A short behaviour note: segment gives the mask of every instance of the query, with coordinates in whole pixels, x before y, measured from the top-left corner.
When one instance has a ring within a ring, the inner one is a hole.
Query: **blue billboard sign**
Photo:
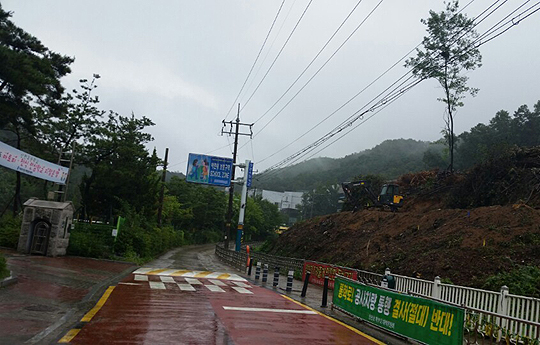
[[[186,178],[187,182],[206,184],[218,186],[229,186],[231,182],[231,175],[233,167],[233,162],[231,158],[217,157],[191,153],[189,154]]]
[[[253,167],[253,163],[251,162],[250,161],[249,166],[247,178],[247,186],[248,188],[251,187],[252,183]]]

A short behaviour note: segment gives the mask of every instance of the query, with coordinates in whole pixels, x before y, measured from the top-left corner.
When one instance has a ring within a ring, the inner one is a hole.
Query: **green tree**
[[[478,89],[467,86],[468,78],[463,71],[473,70],[481,66],[481,55],[474,42],[478,35],[474,28],[474,21],[459,11],[459,2],[456,0],[446,3],[446,9],[439,13],[431,11],[428,20],[422,18],[421,22],[427,26],[428,36],[425,36],[422,43],[424,50],[417,49],[417,55],[408,59],[405,66],[411,68],[413,75],[423,79],[433,78],[437,80],[444,90],[444,97],[438,99],[446,104],[445,127],[447,134],[450,158],[449,170],[453,172],[454,164],[454,150],[455,146],[454,123],[454,116],[457,108],[464,105],[462,101],[467,94],[476,95]]]
[[[257,197],[253,198],[254,202],[259,206],[263,214],[264,220],[262,228],[260,230],[257,240],[262,240],[274,234],[275,229],[280,226],[283,222],[283,218],[279,211],[278,206],[274,204],[267,200],[262,199],[262,196]]]
[[[515,145],[529,147],[540,145],[540,137],[537,130],[540,126],[540,102],[536,102],[533,112],[525,105],[520,106],[511,116],[508,111],[502,110],[498,111],[495,116],[491,119],[488,125],[483,124],[479,124],[458,136],[459,144],[456,149],[459,154],[456,161],[457,166],[462,169],[469,168],[478,163],[484,162],[489,159],[495,158]]]
[[[90,82],[86,79],[80,79],[80,85],[81,91],[74,90],[63,97],[58,106],[62,111],[52,112],[48,109],[38,108],[37,113],[39,124],[37,128],[42,139],[48,150],[56,154],[61,151],[64,152],[70,149],[71,145],[75,142],[84,145],[88,140],[97,130],[100,125],[99,120],[106,112],[97,108],[99,101],[98,96],[91,93],[97,88],[96,80],[100,78],[99,74],[94,74]]]
[[[175,197],[180,205],[181,216],[177,218],[173,225],[176,229],[180,229],[184,231],[187,240],[192,243],[203,243],[216,241],[222,238],[222,234],[227,202],[227,195],[221,190],[210,186],[206,186],[192,183],[188,183],[183,179],[173,176],[167,184],[167,194]]]
[[[152,140],[152,136],[142,131],[147,127],[153,125],[152,121],[144,116],[139,119],[133,115],[126,117],[111,112],[107,122],[102,124],[89,139],[88,145],[83,148],[83,164],[92,170],[90,174],[85,176],[81,185],[82,207],[85,215],[97,216],[109,219],[116,212],[122,208],[123,203],[127,203],[136,213],[140,213],[149,218],[153,217],[153,213],[157,208],[159,177],[155,170],[159,160],[155,154],[150,155],[144,145]]]
[[[339,189],[337,185],[332,185],[329,184],[325,185],[319,185],[313,190],[303,194],[302,199],[302,203],[300,206],[300,211],[304,219],[312,218],[312,217],[335,213],[339,211],[340,207],[339,200]]]
[[[37,106],[46,108],[53,112],[59,111],[58,103],[64,91],[59,79],[71,72],[69,66],[73,62],[72,58],[52,52],[35,37],[15,25],[10,19],[11,13],[4,11],[0,5],[0,66],[0,125],[0,129],[13,133],[15,148],[22,149],[23,140],[36,138],[36,115],[35,110]],[[21,174],[17,172],[13,210],[13,214],[17,213],[20,204]]]

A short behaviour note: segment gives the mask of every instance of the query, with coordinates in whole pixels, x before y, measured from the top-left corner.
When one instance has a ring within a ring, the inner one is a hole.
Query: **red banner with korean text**
[[[305,280],[306,272],[310,272],[309,284],[310,283],[322,286],[324,285],[324,280],[325,276],[329,276],[329,288],[332,289],[334,288],[334,281],[336,274],[346,277],[350,279],[357,280],[357,271],[347,268],[339,266],[326,264],[312,261],[305,261],[304,265],[303,270],[302,280]]]

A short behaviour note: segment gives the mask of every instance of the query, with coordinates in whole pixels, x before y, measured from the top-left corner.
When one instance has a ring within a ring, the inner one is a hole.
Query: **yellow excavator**
[[[388,207],[393,212],[397,212],[399,208],[403,206],[403,196],[399,194],[399,185],[391,183],[383,185],[380,194],[376,195],[371,189],[368,182],[364,180],[359,181],[342,183],[342,187],[347,201],[351,204],[354,213],[355,212],[360,209],[374,207],[382,209]],[[366,203],[364,196],[370,201]]]

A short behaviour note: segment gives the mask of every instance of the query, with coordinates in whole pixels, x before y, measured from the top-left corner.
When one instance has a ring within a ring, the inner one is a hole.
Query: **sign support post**
[[[240,203],[239,218],[237,232],[236,242],[236,246],[235,251],[239,252],[241,248],[241,237],[242,239],[244,221],[246,204],[247,200],[248,178],[251,163],[250,160],[246,160],[244,165],[240,164],[239,166],[244,168],[244,176],[242,180],[241,205]]]

